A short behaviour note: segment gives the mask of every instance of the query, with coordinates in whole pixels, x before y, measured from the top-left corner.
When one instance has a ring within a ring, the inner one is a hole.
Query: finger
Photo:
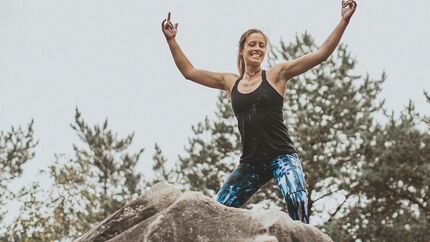
[[[169,11],[168,14],[167,21],[170,21],[171,13]]]
[[[168,22],[167,25],[169,29],[173,29],[173,24],[170,22]]]
[[[350,1],[346,4],[348,5],[344,7],[347,8],[348,8],[352,10],[355,10],[356,6],[357,5],[355,1]]]
[[[166,28],[165,27],[166,19],[164,19],[161,24],[162,29]]]
[[[179,23],[176,23],[175,26],[176,31],[178,28]]]
[[[349,5],[351,5],[349,4],[353,1],[351,0],[345,0],[344,2],[343,0],[342,7],[347,7]]]

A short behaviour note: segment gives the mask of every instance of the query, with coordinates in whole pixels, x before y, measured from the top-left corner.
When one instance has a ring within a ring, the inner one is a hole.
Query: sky
[[[179,23],[177,41],[196,68],[225,72],[238,72],[235,65],[238,39],[245,30],[256,27],[264,31],[275,46],[280,40],[293,41],[296,35],[308,31],[318,44],[322,44],[340,20],[340,0],[265,1],[197,0],[180,1],[114,0],[0,0],[0,130],[7,131],[12,126],[26,126],[33,118],[35,135],[38,141],[35,158],[26,164],[23,178],[16,184],[25,185],[32,181],[45,178],[36,175],[38,170],[45,168],[54,161],[54,154],[73,154],[72,143],[80,143],[74,131],[70,127],[77,106],[88,124],[102,123],[108,117],[110,127],[122,137],[135,132],[132,151],[145,148],[139,169],[149,174],[155,142],[160,145],[168,160],[175,161],[178,154],[183,154],[188,137],[192,136],[191,126],[214,114],[218,91],[185,80],[176,68],[161,30],[161,21],[172,11],[172,21]],[[387,75],[380,98],[386,100],[386,109],[400,112],[411,99],[420,113],[430,115],[430,105],[425,101],[423,90],[430,91],[430,71],[428,58],[430,54],[430,28],[425,24],[430,22],[430,1],[418,0],[413,3],[402,1],[363,0],[358,2],[358,7],[342,39],[358,62],[356,73],[369,75],[377,80],[384,70]]]

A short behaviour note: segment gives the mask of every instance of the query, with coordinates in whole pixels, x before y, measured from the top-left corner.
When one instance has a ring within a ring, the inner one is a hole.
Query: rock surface
[[[214,200],[196,192],[189,192],[183,193],[172,186],[162,183],[158,183],[149,191],[134,201],[126,205],[75,241],[108,241],[112,242],[139,241],[272,241],[298,242],[303,241],[332,241],[329,237],[314,227],[291,219],[286,213],[276,210],[262,210],[258,211],[227,207],[219,204]]]

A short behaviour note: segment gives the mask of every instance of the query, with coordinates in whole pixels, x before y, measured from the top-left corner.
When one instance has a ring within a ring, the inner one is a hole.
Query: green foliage
[[[24,188],[19,192],[18,197],[23,204],[20,210],[19,216],[7,227],[7,232],[2,239],[2,241],[51,241],[62,238],[62,236],[69,233],[70,227],[67,222],[63,228],[60,220],[65,212],[61,210],[61,204],[57,206],[57,203],[51,202],[50,195],[46,190],[42,189],[38,183],[33,183],[30,187]]]
[[[11,127],[11,130],[7,132],[0,131],[0,223],[3,219],[3,216],[6,212],[4,208],[7,201],[13,199],[14,195],[8,188],[8,184],[16,178],[21,177],[23,170],[23,165],[34,157],[35,153],[33,150],[37,144],[33,137],[33,120],[28,125],[26,129]]]
[[[395,118],[393,113],[387,115],[388,121],[385,125],[381,125],[375,130],[372,142],[367,144],[369,152],[366,153],[367,162],[363,164],[363,170],[355,193],[362,198],[356,203],[351,205],[351,211],[338,219],[329,229],[334,236],[350,241],[357,239],[364,241],[395,241],[401,238],[405,241],[430,241],[428,230],[430,226],[430,194],[429,190],[430,178],[430,134],[426,131],[422,131],[419,127],[423,120],[415,111],[412,102],[401,114],[399,118]],[[347,231],[347,234],[340,235],[338,231]]]
[[[73,145],[74,157],[68,158],[64,155],[56,155],[56,160],[44,173],[51,177],[54,185],[49,189],[44,189],[37,183],[30,188],[24,188],[20,194],[20,199],[24,204],[17,219],[8,228],[8,239],[12,241],[30,239],[36,241],[62,240],[73,238],[87,231],[96,223],[101,221],[130,201],[140,195],[142,175],[136,172],[136,165],[143,150],[143,148],[136,153],[129,153],[128,149],[133,140],[133,134],[121,139],[108,128],[107,120],[101,125],[89,126],[82,118],[80,112],[76,109],[75,123],[71,125],[82,142],[82,145]]]
[[[151,185],[152,185],[159,182],[169,182],[173,184],[175,184],[179,181],[178,173],[175,173],[170,170],[169,171],[166,167],[167,160],[162,151],[159,145],[156,143],[154,149],[155,147],[155,153],[153,156],[154,163],[153,166],[153,170],[155,174],[155,178],[153,179],[152,180]]]

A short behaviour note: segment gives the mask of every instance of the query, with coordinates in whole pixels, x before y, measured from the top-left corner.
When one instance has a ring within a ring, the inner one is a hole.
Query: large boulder
[[[250,210],[227,207],[197,192],[188,192],[182,193],[172,186],[162,183],[158,183],[149,191],[134,201],[126,205],[79,238],[76,241],[156,241],[282,241],[290,242],[311,241],[332,241],[329,237],[313,226],[292,220],[286,213],[276,210]]]

